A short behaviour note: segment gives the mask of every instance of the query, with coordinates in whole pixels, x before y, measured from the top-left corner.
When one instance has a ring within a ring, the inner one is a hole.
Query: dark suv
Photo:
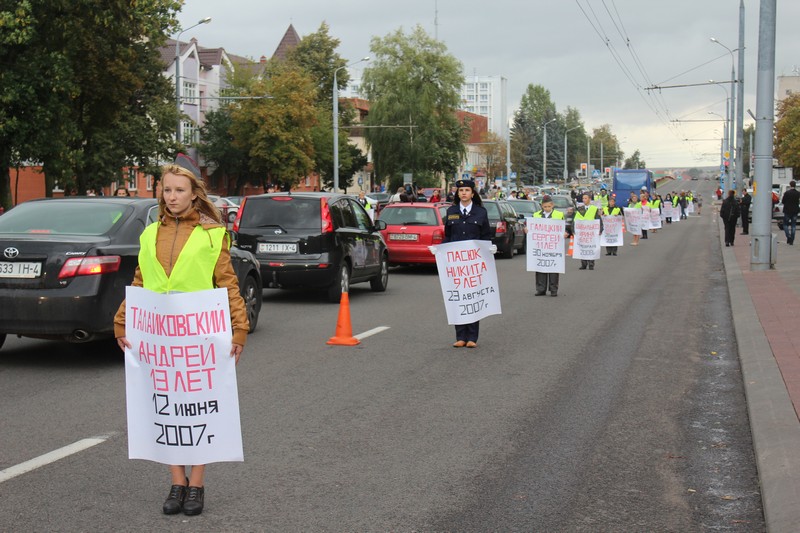
[[[489,221],[494,233],[492,241],[497,247],[497,253],[502,255],[505,258],[512,258],[516,250],[522,251],[525,245],[524,220],[519,218],[515,210],[509,202],[505,200],[483,200],[483,206],[487,210]]]
[[[350,284],[369,280],[372,291],[385,292],[388,282],[388,251],[379,230],[387,228],[383,221],[373,223],[368,214],[355,198],[346,195],[331,193],[276,193],[247,197],[240,207],[233,229],[238,234],[237,246],[255,254],[260,262],[264,286],[276,288],[304,287],[326,290],[329,301],[339,302],[343,292],[348,292]]]

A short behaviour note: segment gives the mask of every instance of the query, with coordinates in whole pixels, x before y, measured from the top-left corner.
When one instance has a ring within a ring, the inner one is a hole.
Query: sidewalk
[[[788,246],[782,231],[772,224],[772,232],[778,232],[777,263],[774,270],[750,272],[750,237],[737,233],[734,247],[721,247],[729,291],[734,325],[745,389],[767,528],[770,533],[800,532],[800,376],[800,246]],[[723,225],[717,216],[721,246],[724,241]]]

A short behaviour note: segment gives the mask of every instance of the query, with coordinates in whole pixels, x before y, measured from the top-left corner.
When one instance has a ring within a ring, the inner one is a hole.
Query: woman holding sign
[[[237,363],[244,347],[249,327],[244,302],[240,294],[236,275],[231,264],[228,235],[218,210],[208,198],[199,171],[187,157],[180,155],[175,163],[162,168],[161,192],[159,196],[159,220],[145,229],[140,238],[139,264],[136,269],[132,285],[161,293],[193,292],[216,288],[225,288],[228,294],[232,331],[232,345],[230,356],[235,358]],[[164,514],[199,515],[204,505],[204,465],[193,465],[188,479],[185,465],[171,465],[170,469],[172,485],[163,507]],[[133,348],[126,337],[126,305],[123,301],[114,319],[115,336],[122,350]]]
[[[448,208],[445,218],[444,243],[471,240],[491,240],[493,236],[486,209],[482,205],[482,201],[476,190],[473,180],[461,180],[456,181],[457,195],[453,205]],[[479,331],[479,321],[461,325],[455,325],[456,341],[452,347],[461,347],[476,348]]]

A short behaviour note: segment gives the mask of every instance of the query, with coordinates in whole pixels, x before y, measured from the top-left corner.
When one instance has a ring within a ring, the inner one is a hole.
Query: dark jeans
[[[536,288],[536,293],[545,293],[548,289],[548,285],[552,294],[557,293],[559,285],[559,273],[547,273],[535,272]]]
[[[456,341],[463,341],[468,342],[470,341],[477,342],[478,338],[479,330],[479,321],[477,321],[469,324],[455,325],[456,337]]]
[[[784,214],[784,218],[783,222],[784,230],[788,243],[793,243],[795,237],[797,217],[797,214],[793,215],[788,215]]]
[[[748,234],[749,232],[749,212],[744,212],[748,210],[743,208],[743,211],[741,215],[741,221],[742,229],[743,233]]]
[[[736,225],[737,219],[733,219],[724,221],[725,233],[725,241],[726,245],[728,244],[732,245],[734,244]]]

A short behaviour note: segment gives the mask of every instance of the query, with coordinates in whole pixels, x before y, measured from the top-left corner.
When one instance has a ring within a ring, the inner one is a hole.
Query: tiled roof
[[[284,59],[289,51],[294,48],[300,43],[301,39],[294,28],[292,24],[290,24],[273,55],[273,58]]]

